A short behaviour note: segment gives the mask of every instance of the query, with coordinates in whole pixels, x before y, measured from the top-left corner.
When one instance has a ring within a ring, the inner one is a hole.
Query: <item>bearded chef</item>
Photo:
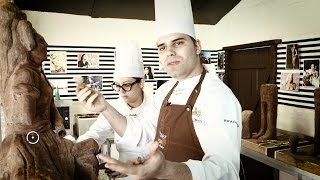
[[[232,92],[217,76],[214,70],[203,65],[200,60],[201,44],[195,35],[191,5],[190,0],[155,0],[155,11],[157,34],[156,44],[158,48],[160,66],[173,78],[158,89],[154,97],[152,104],[148,105],[138,117],[122,117],[114,111],[107,102],[101,103],[101,107],[93,110],[103,110],[103,114],[108,117],[109,122],[116,127],[123,135],[123,140],[139,143],[146,141],[155,140],[150,147],[149,157],[144,163],[139,165],[125,164],[106,156],[100,157],[107,162],[106,166],[110,169],[124,173],[137,179],[157,178],[162,179],[193,179],[228,180],[239,179],[241,130],[241,106]],[[85,90],[78,93],[79,100],[86,105],[98,105],[91,101],[85,101],[89,95],[93,100],[100,97]]]

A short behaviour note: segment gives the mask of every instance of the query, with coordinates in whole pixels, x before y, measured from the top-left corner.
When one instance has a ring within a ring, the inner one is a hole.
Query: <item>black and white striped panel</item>
[[[76,76],[102,76],[102,82],[103,88],[99,91],[108,99],[114,99],[118,98],[118,94],[112,90],[110,86],[108,85],[112,83],[112,76],[114,71],[115,47],[102,47],[68,46],[48,46],[48,59],[44,63],[44,71],[46,75],[49,80],[61,79],[66,80],[68,85],[67,90],[68,93],[65,95],[60,95],[60,99],[68,99],[77,100],[76,95],[76,83],[73,78]],[[67,69],[66,73],[53,73],[55,74],[50,73],[50,65],[49,54],[53,51],[65,51],[67,55]],[[77,57],[78,53],[93,53],[99,55],[99,69],[93,69],[77,68]]]
[[[145,67],[152,67],[154,76],[154,79],[145,79],[146,83],[150,83],[154,86],[153,87],[154,93],[157,88],[157,80],[169,80],[170,78],[170,77],[164,70],[160,69],[159,65],[159,61],[158,50],[155,48],[142,48],[141,51],[142,51],[143,61]]]
[[[210,51],[211,58],[210,59],[211,64],[214,64],[215,65],[215,69],[217,69],[218,57],[218,51]]]
[[[152,67],[154,71],[154,79],[146,80],[147,83],[153,83],[154,91],[156,90],[157,82],[157,80],[169,80],[171,77],[162,69],[160,69],[159,65],[159,61],[158,50],[154,48],[142,48],[142,52],[144,65],[145,67],[148,66]],[[218,51],[212,50],[202,50],[210,53],[210,61],[217,69],[217,61]]]
[[[218,69],[218,53],[224,53],[224,50],[220,49],[221,50],[215,50],[211,51],[211,64],[214,64],[215,68],[217,74],[222,73],[226,72],[225,71],[225,69],[219,69],[218,71],[217,67]],[[225,62],[225,59],[223,59],[223,62]],[[225,56],[222,57],[225,58]]]
[[[101,47],[79,46],[48,46],[48,59],[44,61],[44,71],[46,75],[49,80],[66,80],[68,85],[67,90],[67,94],[61,95],[60,96],[61,99],[71,99],[77,102],[76,93],[76,83],[74,80],[74,76],[102,76],[103,85],[100,91],[106,99],[118,99],[118,94],[112,90],[110,85],[112,82],[114,70],[114,63],[116,51],[115,47]],[[157,87],[157,80],[167,80],[171,77],[164,71],[159,69],[159,63],[157,49],[153,48],[142,48],[142,51],[144,66],[149,66],[153,68],[154,74],[154,79],[150,79],[146,80],[146,83],[152,83],[153,89],[155,91]],[[65,51],[67,56],[67,69],[66,73],[54,73],[54,74],[50,72],[50,65],[49,54],[53,51]],[[99,69],[94,69],[78,68],[77,58],[78,53],[93,53],[99,55]]]
[[[286,41],[278,45],[277,58],[277,80],[278,90],[278,100],[280,104],[297,107],[301,108],[314,109],[314,91],[315,87],[309,86],[303,86],[302,77],[303,79],[303,69],[305,60],[315,60],[320,59],[320,38],[312,38],[308,39],[304,39],[292,41]],[[286,46],[290,44],[297,44],[299,53],[300,65],[299,71],[300,75],[299,84],[299,91],[288,91],[280,89],[281,75],[282,72],[291,71],[286,68]]]

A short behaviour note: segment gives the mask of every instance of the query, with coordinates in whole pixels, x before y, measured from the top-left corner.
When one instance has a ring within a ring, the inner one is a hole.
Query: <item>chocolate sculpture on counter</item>
[[[248,139],[252,137],[252,131],[250,126],[253,121],[254,123],[254,112],[251,110],[246,110],[242,111],[242,138],[244,139]]]
[[[267,140],[276,139],[277,130],[276,127],[277,119],[278,93],[277,85],[275,84],[262,84],[260,88],[261,108],[261,124],[259,132],[257,134],[253,135],[253,138],[263,140]]]
[[[0,104],[3,108],[6,124],[6,135],[3,141],[0,145],[0,179],[62,179],[66,180],[73,179],[97,179],[98,171],[98,162],[95,156],[98,152],[98,144],[92,139],[76,144],[63,138],[66,133],[64,129],[63,120],[54,104],[53,95],[53,90],[45,76],[42,69],[42,63],[47,57],[47,44],[43,37],[38,34],[27,19],[26,15],[22,12],[12,3],[6,3],[0,6],[0,96]]]
[[[290,135],[289,142],[290,152],[293,154],[297,153],[297,148],[299,144],[299,136],[297,135],[292,135],[291,137]]]

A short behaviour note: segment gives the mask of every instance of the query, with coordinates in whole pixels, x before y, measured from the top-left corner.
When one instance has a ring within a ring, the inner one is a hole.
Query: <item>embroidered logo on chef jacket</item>
[[[127,116],[131,116],[136,117],[138,115],[136,114],[130,114]]]
[[[161,132],[159,132],[158,143],[159,141],[159,147],[163,149],[165,147],[166,143],[166,141],[167,135],[166,135]]]
[[[203,117],[202,119],[202,114],[201,110],[198,110],[197,107],[195,107],[192,112],[192,116],[194,124],[195,123],[204,124]]]
[[[171,94],[174,94],[176,96],[177,95],[181,95],[182,93],[185,89],[183,89],[177,88],[179,89],[174,89],[173,93]]]

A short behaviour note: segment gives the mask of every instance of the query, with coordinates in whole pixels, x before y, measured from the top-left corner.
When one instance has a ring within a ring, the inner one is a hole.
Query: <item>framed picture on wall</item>
[[[89,68],[98,69],[99,67],[99,54],[87,53],[78,53],[77,58],[77,63],[78,61],[77,66],[80,68]]]
[[[50,62],[50,72],[53,73],[67,73],[67,56],[66,51],[51,51],[49,52]]]
[[[299,89],[299,79],[300,75],[299,71],[286,71],[281,73],[281,78],[280,89],[290,91],[298,91]]]
[[[224,52],[218,52],[218,59],[217,68],[218,70],[223,69],[224,69],[225,54]]]
[[[303,73],[303,84],[304,86],[319,87],[319,59],[311,59],[309,60],[304,60],[303,64],[304,68]]]
[[[286,69],[299,69],[300,62],[299,57],[298,44],[291,44],[286,46]]]
[[[153,67],[149,66],[145,66],[147,67],[144,67],[144,73],[145,79],[154,79],[154,73],[153,75],[154,70],[153,72]]]
[[[201,51],[200,56],[201,62],[205,64],[211,64],[211,60],[210,53],[209,51]]]

